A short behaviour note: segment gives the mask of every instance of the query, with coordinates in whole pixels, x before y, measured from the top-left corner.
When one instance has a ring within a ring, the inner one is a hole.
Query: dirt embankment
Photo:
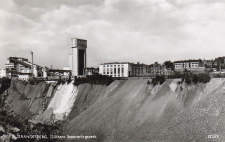
[[[53,95],[56,90],[54,86],[54,85],[44,83],[40,83],[35,85],[32,85],[28,83],[17,81],[12,81],[11,84],[10,88],[8,90],[8,96],[6,100],[7,109],[10,110],[15,111],[13,112],[25,118],[32,118],[33,116],[42,114],[47,107]]]
[[[159,141],[168,142],[195,141],[225,141],[225,129],[224,125],[225,113],[225,79],[212,79],[209,83],[205,84],[189,85],[184,84],[178,85],[178,80],[167,80],[164,84],[153,87],[152,85],[147,85],[147,80],[133,80],[113,82],[109,87],[99,87],[99,89],[87,85],[80,87],[80,93],[77,97],[75,104],[70,116],[71,120],[66,130],[66,134],[71,135],[93,135],[97,136],[97,139],[90,139],[90,141]],[[211,139],[209,135],[218,135],[217,139]],[[80,139],[76,141],[81,141]]]
[[[78,86],[78,90],[77,95],[75,100],[74,105],[71,112],[68,117],[69,121],[70,120],[74,118],[87,109],[96,102],[103,98],[104,96],[105,98],[105,94],[108,93],[114,89],[120,82],[121,81],[115,81],[110,85],[109,86],[103,85],[96,85],[86,84],[82,84]]]

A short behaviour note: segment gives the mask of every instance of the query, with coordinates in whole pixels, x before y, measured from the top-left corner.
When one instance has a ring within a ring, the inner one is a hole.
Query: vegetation
[[[172,61],[171,63],[170,59],[169,61],[165,61],[165,67],[167,68],[171,68],[171,70],[174,70],[174,66]]]
[[[44,136],[44,137],[39,139],[39,141],[47,142],[60,141],[60,140],[53,139],[49,136],[54,135],[62,135],[63,133],[63,123],[59,121],[50,123],[50,124],[35,123],[35,124],[28,121],[28,119],[24,119],[14,113],[10,113],[5,110],[1,110],[0,113],[0,126],[2,126],[3,127],[5,131],[4,134],[14,134],[15,136],[20,135],[28,136],[35,135]],[[38,140],[38,138],[22,138],[22,137],[15,140],[13,141],[18,142],[25,142],[30,141],[28,142],[33,142]],[[19,132],[15,132],[12,128],[18,128],[19,130]]]
[[[166,78],[170,79],[181,78],[185,75],[180,73],[181,72],[176,72],[176,70],[172,75],[167,75],[169,76]]]
[[[29,119],[26,119],[20,115],[12,111],[6,111],[9,110],[9,109],[5,103],[5,95],[6,97],[8,93],[7,92],[0,96],[1,101],[0,102],[0,128],[1,126],[4,130],[4,132],[1,132],[0,130],[0,136],[4,135],[4,134],[8,137],[11,142],[12,140],[12,136],[11,138],[10,134],[14,134],[16,136],[18,135],[33,136],[35,135],[44,136],[44,138],[36,139],[38,138],[30,138],[32,139],[24,138],[17,138],[19,139],[13,141],[18,142],[28,142],[26,141],[32,142],[36,141],[49,142],[54,142],[58,141],[59,142],[64,140],[54,139],[53,138],[52,140],[51,135],[63,135],[64,126],[64,122],[58,121],[55,122],[53,116],[46,124],[38,123],[32,123],[27,120]],[[2,140],[4,141],[8,141],[6,137],[6,140],[4,139],[0,139],[0,141]]]
[[[168,76],[169,79],[180,78],[182,78],[182,81],[178,83],[180,84],[180,83],[184,82],[188,84],[195,83],[193,84],[201,83],[205,83],[209,82],[211,78],[210,78],[209,74],[205,73],[194,74],[190,72],[186,71],[182,72],[184,73],[176,72],[174,72],[174,74]]]
[[[165,80],[166,80],[164,75],[157,75],[154,79],[153,77],[151,84],[153,84],[155,87],[155,85],[160,84],[160,85],[163,84]]]
[[[193,84],[201,83],[205,83],[209,82],[211,78],[210,78],[209,74],[204,73],[196,74],[187,73],[185,74],[184,75],[182,79],[182,83],[183,81],[188,84],[195,83]]]
[[[11,82],[11,79],[5,78],[0,78],[0,83],[1,85],[0,90],[0,94],[1,94],[7,90],[10,86]]]
[[[111,84],[113,82],[113,78],[110,76],[103,75],[96,73],[92,74],[94,75],[87,75],[86,78],[75,78],[74,81],[74,85],[77,86],[80,84],[88,83],[92,84],[107,85]]]

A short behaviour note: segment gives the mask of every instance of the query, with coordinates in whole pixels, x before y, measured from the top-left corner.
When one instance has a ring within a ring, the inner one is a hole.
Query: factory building
[[[57,69],[50,69],[47,67],[43,67],[32,63],[27,60],[29,59],[17,57],[9,57],[5,65],[5,69],[0,70],[0,75],[1,79],[3,77],[15,78],[21,80],[28,80],[34,77],[37,78],[42,78],[46,79],[47,78],[51,79],[68,78],[71,74],[71,70],[67,70],[69,69],[67,68],[63,70]]]
[[[5,69],[6,69],[8,73],[8,77],[18,77],[19,74],[24,74],[20,76],[24,76],[25,74],[29,76],[30,76],[29,74],[33,72],[35,73],[34,75],[36,78],[38,74],[37,73],[37,65],[35,65],[35,69],[34,67],[32,72],[32,63],[27,60],[29,59],[18,57],[10,57],[6,59],[8,60],[7,61],[5,65]]]

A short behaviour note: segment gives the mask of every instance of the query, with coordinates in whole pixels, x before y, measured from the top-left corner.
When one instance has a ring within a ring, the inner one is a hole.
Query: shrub
[[[199,81],[199,76],[195,74],[195,76],[194,74],[192,80],[193,82],[193,83],[197,84]]]
[[[0,90],[0,94],[1,94],[9,88],[11,84],[11,79],[5,78],[1,78],[0,81],[1,85],[2,83]]]
[[[195,75],[186,73],[182,79],[182,81],[185,81],[185,83],[189,84],[193,83],[196,84],[200,82],[201,83],[205,83],[209,82],[211,78],[210,78],[209,74],[204,73],[198,74],[193,74]]]
[[[199,74],[199,82],[206,83],[210,81],[210,79],[211,79],[209,75],[204,73],[205,74]]]
[[[154,86],[158,84],[160,84],[160,85],[164,83],[165,79],[165,76],[163,75],[159,76],[161,75],[156,75],[156,77],[152,79],[152,82],[151,82]]]
[[[187,73],[186,73],[183,78],[182,80],[186,82],[184,83],[191,84],[192,80],[191,75]]]

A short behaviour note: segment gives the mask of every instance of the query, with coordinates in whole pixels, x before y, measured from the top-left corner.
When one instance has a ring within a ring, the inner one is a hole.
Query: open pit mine
[[[146,84],[148,80],[144,79],[116,80],[112,82],[109,86],[103,85],[82,84],[78,86],[74,86],[72,82],[58,85],[53,83],[47,83],[41,82],[34,85],[25,82],[12,80],[9,88],[0,95],[4,103],[4,108],[9,116],[1,117],[0,121],[7,122],[6,117],[10,120],[11,116],[16,120],[30,125],[17,125],[10,121],[9,124],[0,123],[0,139],[19,141],[86,141],[118,141],[129,142],[133,141],[168,142],[198,142],[225,141],[225,79],[219,78],[213,78],[206,84],[201,83],[188,85],[184,83],[178,83],[181,79],[168,79],[161,85]],[[55,133],[55,129],[51,126],[50,122],[56,124],[53,126],[61,127]],[[51,130],[46,131],[46,127]]]

